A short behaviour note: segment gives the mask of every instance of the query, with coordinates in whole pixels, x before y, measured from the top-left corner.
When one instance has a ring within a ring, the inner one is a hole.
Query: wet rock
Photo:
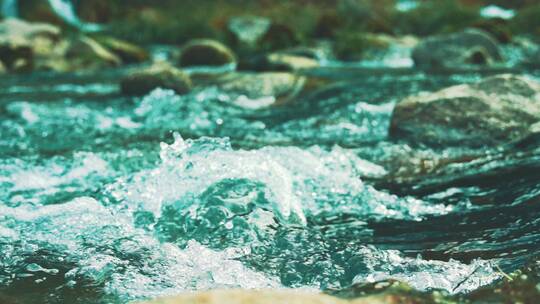
[[[204,292],[188,293],[174,297],[160,299],[143,303],[150,304],[188,304],[186,303],[226,304],[314,304],[370,304],[397,303],[395,298],[391,296],[372,296],[349,300],[342,299],[328,295],[291,290],[277,290],[273,291],[269,290],[264,291],[260,290],[219,290],[215,291],[208,291]]]
[[[246,108],[256,109],[286,103],[290,101],[301,93],[306,83],[306,78],[289,73],[283,72],[267,72],[263,73],[233,73],[221,76],[216,82],[219,88],[228,93],[239,97],[233,103],[237,105]]]
[[[150,57],[148,52],[144,49],[138,46],[128,42],[118,39],[111,37],[97,37],[96,40],[98,42],[106,48],[113,52],[113,53],[121,59],[122,63],[139,63],[147,61]]]
[[[521,138],[526,135],[531,125],[540,121],[540,83],[525,77],[513,75],[500,75],[484,79],[478,83],[460,85],[447,88],[437,92],[408,97],[397,104],[392,115],[390,130],[390,135],[395,138],[404,138],[414,142],[420,143],[450,145],[468,145],[472,146],[493,145],[510,142]]]
[[[181,70],[166,64],[158,63],[148,68],[133,72],[121,79],[120,86],[122,93],[128,95],[145,95],[157,87],[174,90],[178,94],[184,94],[190,91],[192,86],[189,76]]]
[[[206,39],[197,39],[189,42],[182,48],[178,61],[178,64],[183,67],[192,66],[219,66],[236,62],[236,58],[233,52],[226,46],[218,41]]]
[[[412,55],[415,65],[422,67],[438,68],[443,67],[453,67],[465,65],[488,65],[501,60],[501,52],[497,43],[496,39],[487,33],[477,29],[469,29],[462,32],[443,35],[439,35],[427,38],[419,43],[413,51]]]
[[[67,49],[65,56],[66,58],[75,69],[80,68],[88,69],[112,66],[118,66],[122,63],[121,59],[95,40],[86,36],[81,36],[71,42]]]

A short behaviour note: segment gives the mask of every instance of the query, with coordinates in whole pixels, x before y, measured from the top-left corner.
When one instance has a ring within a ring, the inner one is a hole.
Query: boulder
[[[304,304],[374,304],[397,303],[398,297],[390,296],[370,296],[356,299],[348,300],[328,295],[316,293],[309,293],[304,291],[286,290],[216,290],[212,291],[188,293],[174,297],[164,298],[143,303],[148,304],[193,304],[197,303],[214,304]]]
[[[119,57],[124,64],[139,63],[147,61],[150,57],[148,52],[144,49],[138,46],[123,40],[118,39],[111,37],[96,37],[96,41]]]
[[[478,29],[468,29],[463,32],[433,36],[423,40],[413,49],[412,56],[416,66],[432,68],[448,68],[466,65],[488,65],[498,61],[502,60],[500,48],[495,38],[483,31]]]
[[[449,145],[462,145],[477,146],[502,144],[517,140],[527,135],[531,126],[540,120],[540,83],[526,77],[507,74],[487,78],[477,83],[453,86],[436,92],[417,95],[406,98],[397,104],[391,117],[390,135],[395,138],[402,138],[419,143]]]
[[[178,61],[178,64],[183,67],[192,66],[219,66],[236,62],[236,58],[233,52],[226,46],[218,41],[207,39],[197,39],[189,42],[182,48]]]
[[[144,95],[159,87],[161,88],[174,90],[178,94],[184,94],[190,91],[192,86],[189,76],[181,70],[164,63],[158,63],[148,68],[132,72],[123,78],[120,83],[121,92],[126,95]]]

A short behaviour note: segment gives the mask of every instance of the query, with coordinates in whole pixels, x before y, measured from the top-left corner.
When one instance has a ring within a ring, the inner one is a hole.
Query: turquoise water
[[[29,303],[58,302],[81,303],[112,302],[121,303],[187,291],[220,288],[304,288],[309,290],[344,289],[354,284],[394,278],[402,280],[421,290],[441,289],[451,293],[464,293],[502,278],[499,269],[513,271],[535,256],[539,246],[540,149],[536,146],[476,150],[457,148],[420,147],[388,139],[388,126],[394,104],[406,95],[479,79],[478,74],[432,75],[412,71],[368,76],[360,71],[332,69],[318,72],[330,81],[291,105],[259,110],[247,109],[237,105],[242,98],[210,86],[181,97],[160,88],[139,99],[119,96],[116,82],[123,70],[106,71],[93,75],[38,75],[0,78],[5,85],[0,90],[0,274],[0,294],[11,295]],[[398,167],[438,158],[450,159],[473,158],[472,162],[457,162],[435,174],[421,175],[399,184],[391,176]]]

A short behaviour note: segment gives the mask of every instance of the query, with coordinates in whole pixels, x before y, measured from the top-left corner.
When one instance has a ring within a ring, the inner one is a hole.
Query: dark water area
[[[341,290],[357,284],[388,279],[400,279],[420,290],[443,290],[451,294],[467,293],[500,280],[505,272],[511,272],[536,259],[540,248],[540,147],[535,140],[492,148],[428,147],[389,138],[388,129],[394,104],[408,95],[476,81],[496,71],[476,71],[428,72],[406,69],[379,71],[360,68],[322,68],[310,71],[308,76],[323,79],[323,84],[290,104],[259,110],[238,106],[239,96],[208,85],[181,97],[170,90],[157,89],[142,98],[128,98],[118,94],[118,80],[128,69],[75,74],[36,73],[28,75],[0,77],[0,291],[29,303],[64,303],[127,302],[186,291],[228,287],[255,288],[305,288],[309,290]],[[396,168],[416,170],[427,161],[437,162],[439,167],[417,174],[397,173]],[[525,70],[518,73],[538,79],[538,71]]]

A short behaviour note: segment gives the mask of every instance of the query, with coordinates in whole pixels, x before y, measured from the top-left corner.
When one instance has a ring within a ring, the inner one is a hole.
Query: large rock
[[[249,290],[219,290],[193,293],[188,293],[174,297],[164,298],[144,303],[149,304],[219,304],[314,304],[382,304],[399,303],[400,297],[390,296],[372,296],[349,300],[342,299],[328,295],[290,290],[277,290],[273,291],[267,290],[263,291]]]
[[[525,77],[506,74],[487,78],[477,83],[460,85],[447,88],[437,92],[408,97],[396,105],[391,120],[390,135],[395,138],[405,138],[415,142],[432,144],[455,145],[467,145],[474,146],[499,144],[517,140],[527,135],[531,126],[540,120],[540,83]]]
[[[469,29],[462,32],[435,36],[427,38],[420,42],[414,49],[412,55],[415,65],[422,67],[438,68],[453,67],[467,65],[488,65],[493,63],[502,59],[500,50],[496,39],[487,33],[477,29]]]
[[[183,67],[192,66],[219,66],[236,62],[236,58],[232,51],[228,47],[217,41],[206,39],[198,39],[188,42],[182,49],[178,60],[178,64]]]
[[[174,90],[177,94],[184,94],[190,91],[192,86],[189,76],[185,73],[178,69],[163,63],[158,63],[148,68],[133,72],[124,77],[121,81],[120,85],[122,93],[128,95],[144,95],[159,87],[161,88]]]

